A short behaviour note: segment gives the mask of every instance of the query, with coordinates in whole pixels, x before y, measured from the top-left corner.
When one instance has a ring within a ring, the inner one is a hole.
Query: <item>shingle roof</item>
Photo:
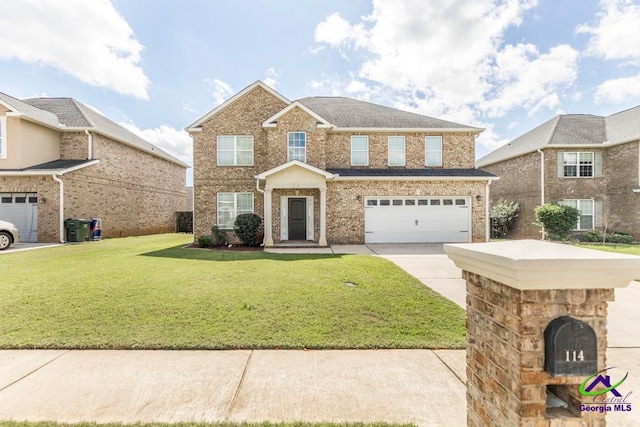
[[[482,129],[417,114],[367,102],[344,97],[306,97],[298,101],[335,126],[346,128],[385,128],[434,129],[473,129],[480,132]]]
[[[327,169],[327,172],[344,177],[466,177],[491,178],[496,176],[482,169],[370,169],[364,168],[362,169]]]
[[[630,110],[606,117],[584,114],[570,114],[557,116],[488,154],[477,161],[476,166],[482,167],[535,151],[547,146],[560,145],[591,145],[618,142],[622,141],[624,136],[628,138],[634,136],[640,139],[640,106]]]
[[[59,125],[59,119],[55,114],[35,107],[1,92],[0,93],[0,101],[8,105],[12,109],[38,121],[57,128]]]
[[[61,171],[73,167],[82,165],[88,163],[94,162],[97,160],[89,159],[83,159],[79,160],[75,159],[60,159],[24,168],[18,169],[0,169],[0,172],[12,172],[17,171],[21,172],[32,171],[40,171],[45,170],[50,171],[59,170]]]
[[[60,130],[73,130],[73,128],[89,128],[136,148],[181,165],[186,166],[186,164],[175,157],[156,146],[139,137],[91,108],[79,102],[72,98],[34,98],[27,99],[22,102],[33,108],[37,108],[44,112],[53,113],[66,128]]]

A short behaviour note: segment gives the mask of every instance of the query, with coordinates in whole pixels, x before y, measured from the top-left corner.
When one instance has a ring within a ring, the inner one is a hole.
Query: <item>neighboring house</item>
[[[85,105],[71,98],[40,98],[19,100],[0,92],[0,219],[14,222],[21,232],[21,240],[29,242],[55,242],[65,240],[63,219],[73,217],[102,218],[103,236],[114,237],[174,231],[174,211],[185,209],[185,173],[187,165],[164,151],[133,134]]]
[[[625,231],[640,239],[640,152],[639,148],[640,132],[640,106],[605,117],[579,114],[559,115],[489,154],[477,161],[477,165],[502,178],[491,187],[491,197],[494,202],[501,198],[521,203],[521,213],[511,237],[518,238],[540,238],[540,229],[535,223],[534,208],[546,202],[555,202],[568,204],[577,208],[582,212],[576,226],[577,231],[605,228],[610,231]]]
[[[209,234],[213,224],[229,231],[239,213],[255,213],[264,218],[264,244],[270,246],[291,242],[312,242],[319,245],[397,242],[477,242],[486,240],[487,199],[489,182],[497,177],[474,167],[475,138],[483,129],[458,124],[343,97],[309,97],[292,102],[258,80],[186,128],[194,139],[194,237]]]

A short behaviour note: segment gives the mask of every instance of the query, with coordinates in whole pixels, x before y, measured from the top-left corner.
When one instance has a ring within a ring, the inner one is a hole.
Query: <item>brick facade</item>
[[[553,319],[567,315],[583,321],[592,327],[597,337],[597,367],[602,370],[606,365],[606,323],[608,301],[613,301],[614,295],[613,289],[519,290],[479,275],[464,271],[467,289],[467,426],[565,426],[604,426],[604,414],[596,412],[579,412],[579,404],[593,402],[591,397],[581,395],[578,389],[585,377],[579,376],[562,376],[554,377],[544,371],[544,330]],[[569,404],[569,412],[558,409],[547,410],[546,398],[548,389]]]
[[[256,86],[202,123],[201,131],[192,133],[194,141],[194,238],[209,234],[211,226],[216,224],[217,194],[221,192],[252,192],[254,196],[254,213],[264,217],[264,196],[256,187],[256,176],[288,162],[287,132],[306,132],[306,164],[321,169],[351,167],[351,136],[358,133],[333,131],[318,126],[318,120],[297,105],[278,117],[276,126],[263,128],[262,123],[284,109],[288,104],[260,86]],[[485,241],[485,181],[334,181],[328,180],[327,185],[327,239],[329,244],[364,243],[364,208],[362,196],[395,195],[468,196],[472,201],[473,241]],[[389,135],[402,135],[406,137],[405,148],[406,165],[398,169],[425,169],[425,136],[436,134],[409,132],[403,133],[369,132],[369,169],[388,168],[387,139]],[[217,166],[216,142],[219,135],[252,135],[254,140],[254,166]],[[443,136],[443,168],[474,168],[475,137],[467,132],[437,134]],[[282,196],[314,196],[314,240],[318,242],[320,231],[320,192],[317,188],[294,190],[274,190],[272,196],[272,235],[275,242],[280,241],[280,202]]]
[[[574,148],[547,148],[543,150],[545,158],[545,202],[555,202],[565,199],[591,199],[602,202],[603,210],[603,224],[607,226],[608,231],[623,231],[635,235],[636,239],[640,239],[640,219],[636,213],[640,207],[640,193],[634,193],[633,189],[639,186],[638,168],[639,156],[639,145],[638,141],[604,148],[581,148],[579,144]],[[502,178],[491,185],[491,201],[495,202],[501,198],[520,203],[520,216],[513,231],[508,236],[512,238],[540,238],[540,228],[534,224],[535,220],[534,209],[541,204],[540,175],[540,153],[534,152],[483,167],[482,168]],[[559,177],[557,171],[557,153],[567,151],[590,152],[602,152],[602,177],[570,178]]]

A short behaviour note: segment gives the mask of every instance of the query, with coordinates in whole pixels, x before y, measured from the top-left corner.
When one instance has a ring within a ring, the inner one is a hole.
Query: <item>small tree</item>
[[[247,246],[255,246],[257,243],[257,236],[262,220],[260,216],[252,213],[238,215],[234,223],[234,230],[238,238]]]
[[[499,199],[496,203],[492,205],[490,209],[491,229],[492,238],[499,238],[503,237],[512,229],[519,214],[520,205],[516,202],[508,202],[504,199]]]
[[[576,226],[580,214],[579,210],[573,207],[554,203],[548,203],[535,208],[535,215],[538,225],[542,225],[551,239],[560,240],[566,238],[570,230]]]

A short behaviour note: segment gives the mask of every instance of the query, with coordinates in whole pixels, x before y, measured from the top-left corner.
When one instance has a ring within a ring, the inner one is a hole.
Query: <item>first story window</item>
[[[2,159],[6,158],[7,145],[6,128],[7,128],[6,123],[6,117],[2,116],[1,118],[0,116],[0,159]]]
[[[355,136],[351,136],[351,165],[356,166],[367,166],[369,163],[368,159],[369,155],[369,143],[368,136],[357,136],[353,135]]]
[[[405,166],[405,136],[388,136],[388,166]]]
[[[287,136],[288,142],[288,161],[297,160],[301,162],[306,163],[306,132],[288,132]]]
[[[235,220],[238,215],[248,213],[254,213],[254,197],[253,193],[217,193],[217,224],[220,229],[233,229]]]
[[[576,224],[573,229],[578,230],[590,230],[594,228],[594,223],[595,211],[594,206],[595,204],[593,199],[567,199],[559,202],[559,204],[574,207],[580,211],[580,215]]]
[[[426,136],[425,139],[425,166],[429,166],[436,167],[443,165],[442,154],[442,136]]]
[[[253,136],[218,135],[217,138],[217,164],[220,166],[253,166]]]

